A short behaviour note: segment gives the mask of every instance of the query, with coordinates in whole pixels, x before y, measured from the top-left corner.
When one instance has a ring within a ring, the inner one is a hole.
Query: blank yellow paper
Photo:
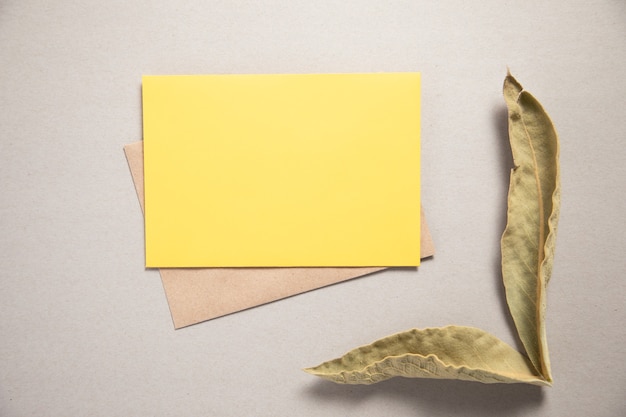
[[[146,262],[147,267],[399,266],[417,266],[420,260],[420,78],[418,73],[387,73],[377,74],[143,76],[143,90]]]

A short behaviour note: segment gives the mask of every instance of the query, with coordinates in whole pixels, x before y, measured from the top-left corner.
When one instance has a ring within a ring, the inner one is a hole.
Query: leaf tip
[[[317,365],[319,366],[303,368],[302,371],[308,374],[322,378],[327,379],[328,375],[326,374],[320,369],[321,365]]]

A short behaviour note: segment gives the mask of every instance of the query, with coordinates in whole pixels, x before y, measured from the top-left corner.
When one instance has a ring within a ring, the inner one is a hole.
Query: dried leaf
[[[551,276],[560,203],[560,191],[557,134],[549,118],[537,100],[524,90],[509,73],[504,82],[504,94],[509,112],[509,133],[515,166],[511,173],[506,227],[501,242],[503,275],[508,303],[520,338],[527,352],[528,358],[494,336],[476,328],[456,326],[448,326],[443,328],[415,329],[390,336],[349,352],[342,357],[304,371],[338,383],[370,384],[396,376],[469,380],[487,383],[528,383],[538,385],[552,385],[545,331],[546,286]]]
[[[551,376],[545,330],[546,289],[552,270],[556,231],[560,205],[560,188],[558,158],[558,141],[556,132],[548,116],[538,101],[531,95],[509,74],[504,82],[504,96],[508,107],[509,133],[515,168],[511,172],[508,200],[507,225],[502,237],[502,269],[507,301],[520,337],[531,361],[537,370],[546,380],[551,381]]]
[[[357,384],[372,384],[395,376],[469,380],[487,383],[512,383],[523,382],[538,385],[548,385],[540,377],[536,376],[533,366],[526,357],[494,336],[476,328],[456,326],[448,326],[441,328],[415,329],[383,338],[369,345],[352,350],[342,357],[305,370],[312,374],[338,383]]]

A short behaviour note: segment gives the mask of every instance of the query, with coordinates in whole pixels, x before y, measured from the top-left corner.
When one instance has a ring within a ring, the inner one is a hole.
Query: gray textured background
[[[3,0],[0,11],[0,416],[136,415],[283,416],[503,416],[614,416],[626,414],[625,315],[626,191],[626,81],[626,3],[622,1],[265,1],[63,1]],[[397,270],[369,276],[174,332],[157,271],[144,269],[142,217],[121,147],[142,137],[140,86],[141,74],[365,72],[373,71],[421,71],[423,86],[423,202],[439,253],[416,272]],[[498,266],[510,160],[501,87],[507,66],[549,111],[561,136],[563,203],[553,280],[550,287],[547,325],[556,385],[548,389],[521,385],[499,386],[463,382],[397,379],[373,386],[339,386],[308,376],[299,369],[339,355],[354,347],[406,328],[458,324],[478,326],[515,345],[516,339],[504,305]]]

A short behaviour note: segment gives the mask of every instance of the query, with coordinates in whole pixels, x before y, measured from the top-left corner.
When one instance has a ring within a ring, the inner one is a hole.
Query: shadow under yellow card
[[[418,266],[420,259],[420,80],[418,72],[366,74],[143,76],[143,93],[146,267],[404,266]]]

